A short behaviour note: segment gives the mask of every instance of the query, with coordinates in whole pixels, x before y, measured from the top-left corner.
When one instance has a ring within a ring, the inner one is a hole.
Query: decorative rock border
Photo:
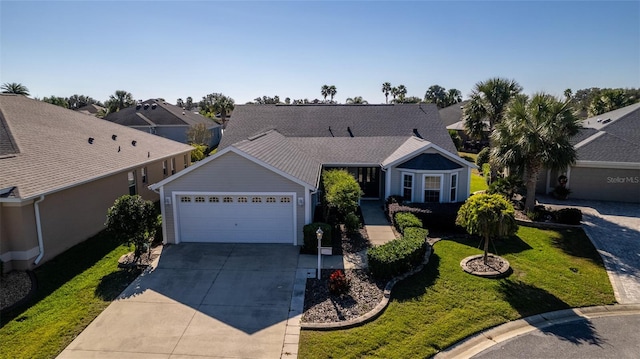
[[[502,267],[494,271],[484,272],[478,272],[473,270],[467,266],[467,263],[473,260],[478,258],[482,258],[484,254],[478,254],[480,255],[475,255],[464,258],[460,263],[460,265],[464,271],[470,274],[481,277],[488,278],[499,278],[508,275],[510,272],[510,264],[505,258],[497,256],[490,254],[487,256],[495,258],[500,258],[503,262]]]
[[[388,305],[392,288],[399,282],[423,270],[424,266],[428,264],[431,254],[433,253],[432,246],[437,240],[427,241],[427,249],[423,260],[421,264],[412,270],[399,276],[392,278],[386,285],[384,291],[382,300],[370,311],[359,317],[353,319],[340,322],[318,323],[300,323],[301,329],[323,331],[346,329],[360,326],[373,320],[380,316],[384,311]]]

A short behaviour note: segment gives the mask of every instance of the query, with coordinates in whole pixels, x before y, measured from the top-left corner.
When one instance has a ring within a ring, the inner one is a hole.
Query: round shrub
[[[357,232],[360,228],[361,227],[360,218],[354,213],[348,213],[345,217],[345,228],[348,233],[353,233]]]

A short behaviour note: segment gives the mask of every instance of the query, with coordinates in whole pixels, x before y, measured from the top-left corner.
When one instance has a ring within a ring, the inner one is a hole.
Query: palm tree
[[[452,88],[447,91],[446,96],[446,103],[444,107],[450,106],[454,104],[458,103],[462,101],[462,92],[454,88]]]
[[[384,82],[382,85],[382,92],[384,93],[385,97],[385,103],[389,104],[388,103],[388,95],[390,94],[392,87],[390,83],[388,82]]]
[[[186,110],[191,110],[193,107],[193,100],[191,96],[190,96],[186,98],[186,101],[185,106]]]
[[[572,90],[570,88],[566,88],[568,89],[565,89],[564,94],[565,98],[567,99],[571,99],[573,94]]]
[[[367,104],[369,103],[365,100],[364,100],[362,96],[357,96],[353,98],[347,98],[346,101],[347,104]]]
[[[222,129],[226,128],[227,119],[227,114],[233,110],[235,106],[235,101],[231,98],[227,96],[220,94],[215,100],[212,104],[211,108],[215,112],[220,114],[222,125]]]
[[[109,99],[104,103],[108,109],[110,113],[118,111],[124,108],[132,106],[135,103],[132,94],[124,90],[116,90],[114,94],[110,95]]]
[[[20,83],[14,83],[4,83],[0,88],[2,91],[2,93],[18,94],[20,95],[29,96],[29,92],[28,88]]]
[[[328,87],[330,88],[329,89],[330,101],[331,102],[333,103],[333,99],[336,94],[337,94],[337,90],[336,86],[332,85]]]
[[[491,137],[494,145],[491,154],[496,163],[517,173],[523,175],[527,193],[525,205],[526,210],[533,210],[535,203],[535,188],[539,173],[545,169],[564,169],[575,162],[577,157],[575,149],[569,139],[578,133],[580,126],[580,121],[574,113],[569,101],[562,101],[551,95],[543,93],[537,93],[530,99],[524,95],[517,95],[508,107],[504,119],[497,126]]]
[[[392,87],[390,90],[391,95],[392,93],[393,98],[392,102],[395,102],[396,98],[398,95],[398,88],[396,87]]]
[[[182,108],[184,107],[184,100],[183,102],[182,98],[178,98],[176,102],[176,106]]]
[[[330,95],[330,87],[326,84],[321,87],[321,95],[323,96],[325,103],[326,101],[326,97]]]
[[[447,101],[447,93],[445,88],[436,84],[429,87],[425,94],[425,101],[429,102],[434,103],[440,108],[446,107],[445,104]]]
[[[402,103],[407,93],[407,90],[405,86],[403,85],[399,85],[397,88],[397,94],[399,102]]]

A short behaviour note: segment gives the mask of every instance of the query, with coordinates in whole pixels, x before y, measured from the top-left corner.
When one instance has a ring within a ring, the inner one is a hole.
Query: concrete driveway
[[[273,358],[286,357],[285,335],[292,334],[288,327],[297,266],[299,248],[290,245],[256,244],[182,244],[165,247],[156,269],[138,278],[61,353],[60,358]]]

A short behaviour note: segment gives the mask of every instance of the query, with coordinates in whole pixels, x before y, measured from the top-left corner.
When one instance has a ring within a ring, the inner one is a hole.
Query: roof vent
[[[147,103],[145,105],[144,103],[144,108],[146,111],[149,107],[149,104]]]
[[[93,137],[89,137],[88,139],[88,143],[91,144],[93,144],[94,140],[94,139]]]
[[[605,124],[610,122],[613,121],[609,118],[609,119],[604,120],[603,119],[602,124]]]
[[[132,146],[136,146],[137,142],[138,141],[134,140],[131,142]]]
[[[350,137],[354,137],[353,133],[352,132],[352,131],[348,125],[347,129],[348,133],[349,133]]]
[[[121,148],[119,145],[118,147],[118,152],[122,151],[121,150]]]
[[[158,106],[157,105],[155,102],[154,104],[152,104],[151,108],[154,109]]]
[[[148,152],[148,156],[146,157],[150,158],[150,152]]]
[[[141,108],[141,104],[139,103],[137,103],[136,106],[136,110],[139,110]]]
[[[182,115],[185,115],[186,114],[184,110],[182,113]]]
[[[117,137],[117,135],[113,134],[111,138],[113,138],[111,139],[115,141]]]

